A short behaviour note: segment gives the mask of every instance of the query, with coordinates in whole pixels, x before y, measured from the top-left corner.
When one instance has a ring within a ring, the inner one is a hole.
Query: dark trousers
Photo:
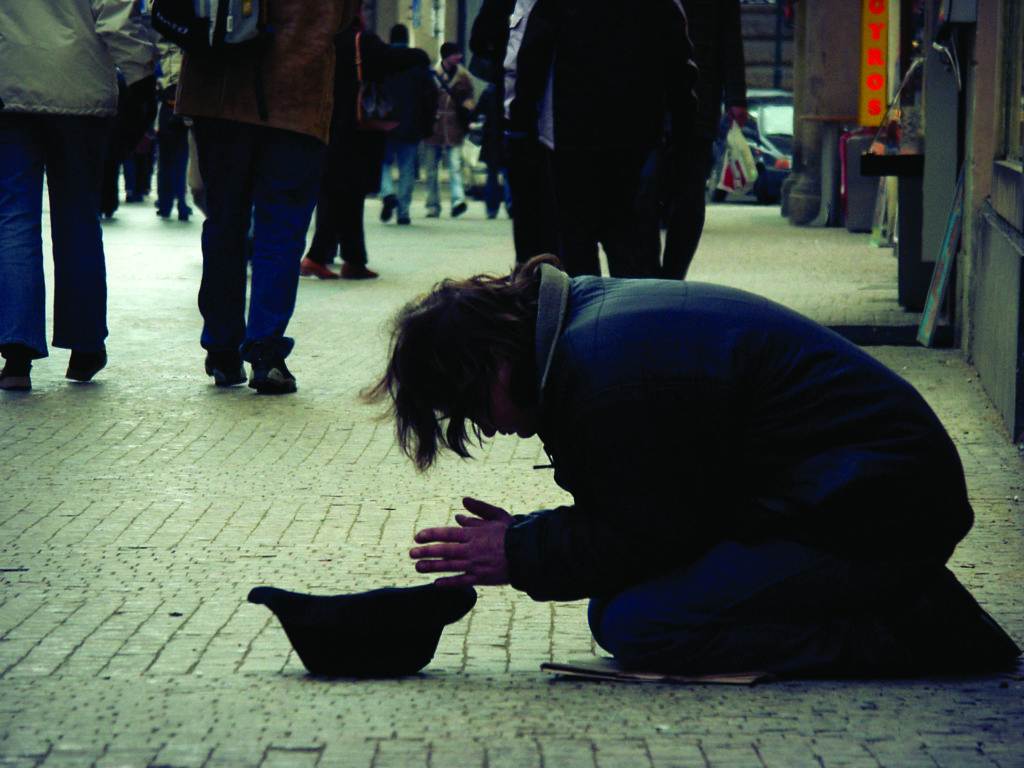
[[[675,180],[665,200],[667,224],[666,238],[661,267],[661,277],[668,279],[684,279],[700,241],[705,220],[706,190],[707,179],[713,165],[713,139],[709,137],[694,137],[687,143],[686,157],[669,175],[675,174]]]
[[[921,671],[997,668],[1015,659],[1020,651],[939,561],[855,562],[791,541],[775,540],[754,544],[726,541],[712,547],[702,558],[680,570],[627,589],[613,597],[591,600],[588,619],[596,641],[627,667],[687,673],[763,671],[792,675],[833,674],[912,674]]]
[[[645,171],[650,162],[651,150],[619,148],[613,151],[555,149],[553,162],[555,194],[558,216],[559,255],[569,275],[599,274],[598,245],[604,248],[612,277],[651,277],[649,259],[644,257],[644,246],[650,247],[652,232],[657,237],[657,218],[639,208],[645,199],[639,196]]]
[[[197,118],[194,127],[201,173],[206,188],[207,215],[202,233],[203,271],[198,304],[204,320],[201,344],[210,351],[237,351],[250,362],[259,357],[287,357],[295,342],[284,334],[295,306],[301,258],[320,180],[326,146],[312,137],[288,131],[230,121]],[[253,227],[251,296],[247,321],[245,315],[247,239],[251,223]]]
[[[0,113],[0,346],[16,344],[30,348],[33,357],[47,356],[42,231],[44,173],[47,181],[54,270],[53,346],[85,352],[101,351],[107,334],[105,260],[98,214],[103,162],[113,122],[106,118],[63,115],[39,115]]]
[[[176,202],[179,214],[190,212],[186,196],[186,176],[188,160],[188,129],[180,119],[173,118],[173,107],[163,102],[160,107],[160,114],[158,140],[157,210],[163,215],[168,215]]]
[[[307,255],[311,260],[324,265],[332,263],[340,245],[342,261],[357,266],[365,266],[368,260],[364,228],[364,211],[365,195],[358,184],[347,183],[341,178],[329,179],[322,184],[317,206],[315,234]]]
[[[513,221],[513,233],[516,261],[522,263],[539,254],[558,252],[558,242],[555,220],[555,203],[552,191],[551,168],[551,152],[541,144],[529,139],[509,140],[507,147],[507,178],[514,216]]]

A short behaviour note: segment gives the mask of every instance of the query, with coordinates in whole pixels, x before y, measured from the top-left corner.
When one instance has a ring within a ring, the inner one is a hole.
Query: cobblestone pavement
[[[393,681],[329,682],[308,678],[267,610],[243,602],[249,587],[262,583],[325,593],[420,583],[405,554],[415,528],[449,521],[462,495],[471,493],[519,512],[562,501],[549,476],[531,469],[543,453],[535,440],[496,439],[468,462],[447,459],[431,474],[419,475],[395,450],[390,429],[356,395],[381,368],[385,321],[401,303],[442,276],[504,270],[511,262],[507,220],[486,221],[478,203],[461,219],[415,220],[413,227],[380,226],[373,201],[368,204],[368,238],[378,282],[302,282],[292,331],[298,343],[290,363],[301,387],[295,396],[261,399],[245,388],[218,391],[203,374],[195,298],[200,272],[199,223],[159,222],[149,206],[125,206],[104,228],[110,280],[110,366],[90,385],[73,385],[62,378],[68,352],[59,349],[33,369],[33,392],[0,399],[0,765],[351,766],[505,767],[560,766],[1024,766],[1024,683],[1019,675],[959,679],[787,682],[742,688],[552,682],[537,669],[540,662],[595,653],[580,604],[538,604],[509,589],[485,589],[469,618],[447,629],[433,663],[417,677]],[[955,572],[1019,643],[1024,641],[1024,465],[970,369],[954,351],[875,347],[872,352],[919,387],[945,421],[965,462],[978,523],[953,558]],[[895,260],[843,231],[790,228],[772,208],[716,206],[691,276],[757,290],[829,323],[906,323],[895,304]]]

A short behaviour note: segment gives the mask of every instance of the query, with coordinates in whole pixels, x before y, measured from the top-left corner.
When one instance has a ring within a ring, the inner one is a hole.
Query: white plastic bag
[[[757,167],[747,141],[739,125],[734,121],[727,134],[725,151],[723,159],[721,174],[716,188],[729,192],[747,192],[752,188],[758,177]]]

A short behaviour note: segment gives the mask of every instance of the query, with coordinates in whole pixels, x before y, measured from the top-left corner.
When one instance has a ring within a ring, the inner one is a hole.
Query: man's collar
[[[540,283],[538,295],[538,306],[535,349],[538,375],[538,393],[539,403],[543,404],[544,391],[554,354],[555,347],[562,330],[569,296],[570,284],[568,275],[548,264],[543,264],[540,268]]]

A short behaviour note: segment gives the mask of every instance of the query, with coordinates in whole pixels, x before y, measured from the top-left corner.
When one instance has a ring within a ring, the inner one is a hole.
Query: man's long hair
[[[547,263],[559,266],[555,256],[541,254],[504,276],[480,274],[463,280],[446,279],[435,285],[430,292],[406,304],[393,319],[388,366],[379,381],[362,395],[372,403],[390,398],[390,413],[394,416],[399,446],[421,471],[431,467],[441,446],[467,459],[470,439],[482,439],[475,419],[488,415],[489,389],[502,360],[512,364],[511,397],[516,404],[527,408],[538,402],[535,350],[535,338],[540,264]]]

